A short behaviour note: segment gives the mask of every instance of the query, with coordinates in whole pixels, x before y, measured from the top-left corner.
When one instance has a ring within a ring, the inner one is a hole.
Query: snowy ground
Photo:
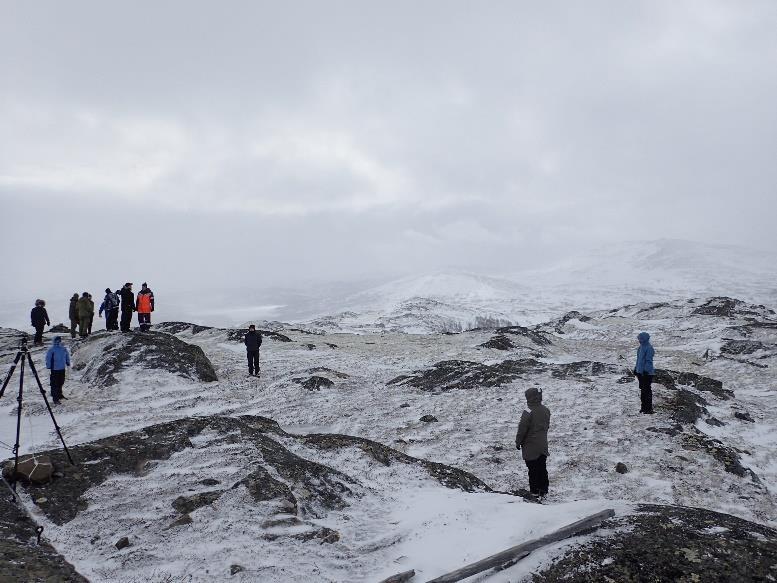
[[[55,411],[68,444],[80,443],[191,415],[252,414],[276,419],[288,433],[340,433],[372,439],[414,456],[448,464],[473,473],[497,490],[508,491],[526,487],[526,470],[513,445],[526,387],[540,385],[552,414],[549,505],[538,506],[501,494],[469,494],[444,488],[412,473],[400,476],[296,446],[298,455],[337,467],[348,466],[372,492],[357,509],[327,515],[325,522],[344,536],[334,546],[297,542],[257,542],[251,527],[264,516],[248,516],[239,489],[199,512],[199,519],[184,530],[163,530],[153,517],[168,510],[182,479],[196,482],[217,470],[223,479],[231,455],[242,455],[239,448],[183,451],[155,468],[155,481],[116,475],[89,493],[90,508],[64,527],[46,523],[47,536],[83,574],[95,581],[151,580],[166,573],[205,581],[230,561],[248,567],[243,580],[291,581],[375,581],[392,573],[415,567],[424,580],[610,506],[628,512],[627,502],[673,503],[719,510],[773,526],[777,526],[777,329],[749,329],[747,339],[763,341],[765,348],[745,356],[720,354],[726,338],[745,338],[738,326],[749,322],[747,314],[730,317],[692,314],[705,300],[682,300],[663,305],[642,305],[587,314],[592,320],[571,319],[560,327],[546,326],[554,344],[541,348],[525,337],[510,336],[516,347],[508,352],[480,347],[494,332],[483,330],[451,335],[364,334],[314,334],[284,329],[293,343],[264,340],[261,379],[246,377],[244,348],[217,331],[181,332],[179,338],[202,347],[215,366],[220,381],[200,384],[157,372],[134,370],[123,373],[118,386],[99,388],[80,383],[79,372],[71,372],[64,391],[71,398]],[[689,450],[683,434],[671,435],[675,422],[664,405],[672,396],[670,390],[654,384],[656,416],[640,416],[637,382],[618,382],[633,365],[637,333],[644,329],[652,333],[658,367],[713,377],[736,396],[726,401],[703,392],[709,414],[726,424],[717,428],[700,419],[695,430],[741,452],[742,462],[761,482],[727,473],[721,463],[703,450]],[[398,376],[428,369],[444,359],[492,364],[539,354],[544,364],[595,361],[621,366],[622,372],[561,377],[548,372],[530,375],[499,386],[431,392],[388,382]],[[38,391],[28,394],[22,432],[23,452],[57,446]],[[106,539],[126,530],[147,541],[143,549],[122,552],[90,542],[96,530]],[[15,390],[0,400],[0,442],[13,442]],[[554,549],[492,577],[487,581],[518,581]],[[315,373],[330,378],[335,386],[311,392],[292,379],[306,379]],[[76,353],[76,358],[100,358],[97,339],[89,352]],[[625,462],[630,472],[624,475],[614,472],[616,462]],[[437,424],[418,421],[425,414],[435,415]],[[734,417],[736,413],[749,413],[754,423]],[[41,351],[33,354],[39,369],[43,369]],[[758,320],[777,321],[765,312]]]

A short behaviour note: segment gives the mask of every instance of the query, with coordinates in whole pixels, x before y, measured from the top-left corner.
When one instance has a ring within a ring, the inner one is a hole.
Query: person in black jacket
[[[121,332],[129,332],[132,319],[132,315],[135,310],[135,299],[131,282],[127,282],[122,288],[120,292],[121,304],[121,322],[120,326]]]
[[[245,335],[244,342],[246,346],[249,372],[249,375],[254,376],[259,376],[260,371],[259,364],[259,351],[262,341],[261,333],[257,332],[254,325],[250,325],[247,334]]]
[[[37,346],[42,346],[43,342],[42,338],[44,326],[50,326],[49,318],[45,306],[45,301],[41,299],[36,299],[35,306],[31,311],[31,325],[35,328],[34,345]]]

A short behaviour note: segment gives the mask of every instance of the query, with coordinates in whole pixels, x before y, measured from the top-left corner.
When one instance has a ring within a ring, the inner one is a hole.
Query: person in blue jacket
[[[53,343],[46,355],[46,367],[51,371],[50,376],[50,380],[51,394],[54,404],[59,404],[62,399],[66,399],[62,393],[62,388],[64,384],[66,367],[69,367],[71,363],[69,352],[62,344],[62,339],[60,335],[53,338]]]
[[[641,394],[641,413],[650,414],[654,414],[652,403],[652,392],[651,385],[655,371],[653,362],[654,356],[654,349],[650,342],[650,335],[644,331],[639,334],[637,338],[640,344],[637,350],[637,358],[634,373],[638,380]]]

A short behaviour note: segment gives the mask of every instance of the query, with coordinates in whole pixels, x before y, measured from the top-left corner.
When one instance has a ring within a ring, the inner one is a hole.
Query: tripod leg
[[[45,391],[40,380],[33,361],[29,352],[27,354],[30,367],[32,371],[49,413],[57,433],[63,446],[65,452],[71,465],[75,465],[70,453],[66,445],[59,426],[50,405]]]
[[[16,494],[17,478],[17,473],[19,460],[20,434],[21,418],[23,402],[23,387],[24,375],[25,361],[22,357],[21,361],[19,383],[19,389],[17,401],[17,413],[16,436],[15,443],[13,448],[14,458],[14,467],[12,476],[13,480],[12,487],[14,494]]]
[[[22,351],[18,352],[10,369],[9,370],[1,388],[0,389],[0,397],[1,399],[18,363],[21,358],[23,353],[21,352]]]

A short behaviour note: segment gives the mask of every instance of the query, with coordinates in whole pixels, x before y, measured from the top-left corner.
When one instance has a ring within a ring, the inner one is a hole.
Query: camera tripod
[[[23,402],[24,377],[25,365],[27,361],[36,381],[62,445],[71,465],[75,465],[68,449],[65,443],[59,426],[58,425],[44,389],[42,385],[27,345],[27,338],[23,337],[20,343],[20,346],[13,363],[7,374],[0,391],[0,399],[3,396],[8,385],[19,362],[21,362],[19,380],[16,432],[16,437],[13,449],[14,459],[14,466],[12,476],[12,487],[14,494],[16,493],[17,473],[19,461],[21,418]]]

